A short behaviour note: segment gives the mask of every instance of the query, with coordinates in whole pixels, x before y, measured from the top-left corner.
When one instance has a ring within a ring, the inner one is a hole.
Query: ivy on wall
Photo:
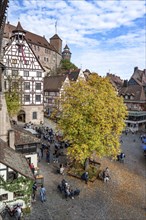
[[[30,202],[30,198],[32,194],[32,190],[33,180],[31,180],[28,178],[22,176],[17,178],[12,181],[5,181],[3,177],[4,176],[0,176],[0,188],[10,192],[16,193],[18,192],[22,194],[20,195],[24,195],[23,196],[15,198],[12,200],[7,202],[11,202],[16,201],[20,199],[24,201],[27,207]]]

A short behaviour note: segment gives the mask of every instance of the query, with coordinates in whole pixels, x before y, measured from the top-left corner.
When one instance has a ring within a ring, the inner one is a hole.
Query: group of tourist
[[[42,184],[39,191],[40,199],[40,200],[42,203],[46,201],[46,190],[44,186],[42,185],[44,184]],[[35,181],[32,187],[32,200],[35,201],[36,201],[36,195],[38,188],[37,184]]]
[[[65,167],[66,166],[62,163],[59,164],[59,157],[61,154],[61,149],[63,152],[63,148],[64,148],[68,147],[67,143],[63,141],[62,140],[61,136],[58,132],[56,133],[54,132],[52,128],[50,128],[42,126],[43,127],[36,127],[35,130],[40,134],[41,140],[41,144],[42,142],[40,149],[39,148],[37,152],[38,158],[38,162],[39,162],[43,159],[45,160],[47,164],[53,163],[57,163],[58,164],[57,173],[64,175]],[[44,186],[42,184],[39,190],[38,189],[38,187],[36,182],[35,181],[32,187],[32,201],[36,201],[36,193],[39,191],[40,201],[43,202],[46,200],[46,190]],[[34,166],[31,162],[30,167],[34,175]]]
[[[69,184],[64,178],[61,182],[62,183],[58,185],[58,188],[61,193],[63,193],[66,199],[69,198],[74,199],[74,197],[79,195],[80,194],[80,190],[78,189],[73,190],[71,186]]]

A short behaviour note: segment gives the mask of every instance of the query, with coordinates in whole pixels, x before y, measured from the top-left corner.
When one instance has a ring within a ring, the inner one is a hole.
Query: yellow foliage
[[[125,125],[124,120],[127,115],[127,110],[122,98],[118,96],[115,90],[108,80],[97,75],[98,74],[92,74],[86,82],[82,80],[65,87],[65,90],[60,99],[61,107],[61,117],[59,123],[59,125],[64,134],[64,138],[70,141],[72,145],[68,150],[68,154],[71,158],[76,160],[82,163],[87,157],[91,157],[94,152],[99,156],[114,156],[118,153],[119,149],[119,138],[123,129]]]

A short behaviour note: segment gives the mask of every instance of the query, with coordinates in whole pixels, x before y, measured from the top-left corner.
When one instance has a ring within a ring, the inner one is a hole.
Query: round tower
[[[64,51],[62,53],[62,59],[65,60],[69,60],[70,62],[71,57],[71,53],[69,48],[67,44],[66,45],[64,48]]]

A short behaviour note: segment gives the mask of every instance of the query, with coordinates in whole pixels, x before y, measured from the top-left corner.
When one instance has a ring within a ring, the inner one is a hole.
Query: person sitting
[[[81,177],[81,179],[85,181],[86,184],[88,184],[89,176],[87,171],[83,173]]]
[[[63,165],[64,164],[60,164],[60,167],[59,171],[61,175],[64,175],[64,169],[65,169]]]
[[[62,174],[60,175],[64,175],[64,171],[65,169],[63,165],[64,164],[60,164],[59,168],[57,169],[57,173]]]
[[[122,151],[121,154],[117,155],[117,160],[120,161],[124,161],[125,155]]]
[[[109,168],[107,166],[106,168],[103,172],[103,181],[105,182],[109,181],[110,176],[109,173]]]
[[[74,199],[74,193],[73,189],[71,189],[70,185],[67,185],[65,189],[65,194],[66,200],[69,196],[71,199]]]

